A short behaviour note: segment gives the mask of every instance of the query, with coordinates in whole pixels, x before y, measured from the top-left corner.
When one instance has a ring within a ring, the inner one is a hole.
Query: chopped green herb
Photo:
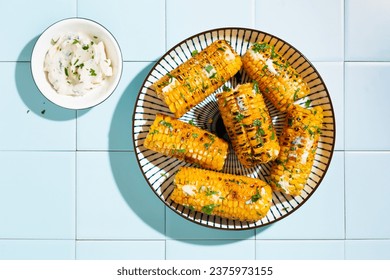
[[[253,203],[259,200],[260,198],[261,200],[261,196],[257,188],[256,190],[256,194],[251,197],[251,200]]]
[[[201,210],[202,210],[202,212],[208,215],[211,215],[215,207],[216,207],[220,206],[215,204],[211,204],[209,205],[203,206]]]
[[[97,75],[94,69],[91,68],[90,71],[90,76],[96,76]]]
[[[253,43],[252,49],[253,51],[258,53],[259,52],[263,52],[270,47],[269,46],[267,43],[255,43],[254,45]]]
[[[189,123],[191,125],[195,126],[195,124],[193,120],[189,120],[188,124]]]
[[[231,88],[230,88],[225,85],[224,84],[222,88],[224,90],[222,91],[229,92],[231,91]]]
[[[55,42],[54,39],[51,39],[51,44],[54,45],[58,42],[59,39],[58,38]]]
[[[82,48],[84,50],[88,50],[89,49],[89,45],[87,44],[88,45],[83,45]]]
[[[158,123],[164,126],[169,128],[171,131],[173,128],[173,127],[171,123],[164,121],[166,120],[162,120]]]
[[[66,68],[68,67],[64,68],[65,74],[68,78],[69,77],[68,68]]]
[[[158,134],[159,132],[159,131],[155,129],[156,130],[154,130],[151,132],[148,133],[151,135]]]
[[[291,127],[292,127],[293,123],[293,118],[288,118],[287,122],[288,120],[288,126]]]
[[[223,51],[224,53],[225,49],[226,48],[221,47],[220,47],[216,50]]]
[[[174,153],[185,153],[186,151],[186,149],[182,148],[184,149],[174,149]]]
[[[271,59],[277,58],[278,56],[278,55],[274,50],[274,48],[276,47],[272,46],[271,51]]]
[[[212,65],[208,65],[205,67],[204,68],[207,72],[208,73],[209,73],[214,69]]]
[[[295,102],[298,98],[298,93],[300,90],[300,88],[297,88],[294,93],[293,98],[293,99]]]
[[[196,133],[192,133],[192,137],[195,138],[199,137],[198,136],[198,134]]]
[[[209,134],[207,135],[209,139],[213,142],[215,141],[215,136],[211,134]]]
[[[275,140],[275,134],[274,130],[272,130],[272,134],[271,135],[270,140]]]
[[[219,191],[214,191],[212,190],[208,187],[206,190],[206,196],[211,196],[219,193],[217,192]]]
[[[76,39],[74,39],[72,43],[72,44],[76,44],[80,43],[80,41]]]
[[[255,119],[253,122],[253,126],[261,126],[261,121],[259,119]]]
[[[197,52],[199,51],[195,50],[191,52],[191,56],[193,57],[199,53]]]
[[[311,103],[311,101],[309,98],[307,101],[306,99],[305,106],[306,108],[310,107]]]
[[[253,90],[254,90],[256,94],[260,94],[260,91],[259,86],[257,81],[253,81]]]
[[[244,115],[240,113],[238,113],[235,117],[235,118],[237,122],[241,122],[244,118]]]

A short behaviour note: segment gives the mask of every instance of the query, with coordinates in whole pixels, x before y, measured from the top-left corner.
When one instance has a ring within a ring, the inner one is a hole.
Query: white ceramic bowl
[[[33,49],[31,60],[31,68],[34,81],[42,94],[48,99],[59,106],[70,109],[83,109],[92,107],[99,104],[108,98],[114,91],[120,80],[122,72],[122,56],[120,48],[114,36],[104,27],[98,23],[88,19],[80,18],[68,18],[55,23],[46,29],[39,37]],[[46,54],[52,43],[52,39],[57,37],[61,34],[72,33],[81,32],[92,36],[96,36],[101,39],[105,46],[107,58],[111,59],[113,71],[113,75],[107,78],[103,84],[92,91],[80,96],[60,95],[53,87],[47,78],[47,74],[44,70],[44,62]]]

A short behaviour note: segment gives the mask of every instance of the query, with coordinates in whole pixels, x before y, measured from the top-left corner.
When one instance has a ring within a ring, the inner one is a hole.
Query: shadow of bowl
[[[65,109],[53,103],[43,96],[37,87],[33,79],[30,64],[30,60],[26,61],[24,60],[26,57],[31,58],[32,50],[38,38],[38,36],[28,42],[22,50],[18,58],[15,69],[15,80],[19,96],[28,108],[28,113],[33,113],[43,118],[58,121],[64,121],[71,120],[76,118],[76,110]],[[80,116],[88,112],[90,110],[79,110],[78,115]]]

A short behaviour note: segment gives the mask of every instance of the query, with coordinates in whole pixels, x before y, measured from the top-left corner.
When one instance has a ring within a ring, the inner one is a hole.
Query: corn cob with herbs
[[[269,182],[274,191],[280,191],[295,196],[300,194],[304,187],[311,171],[321,131],[323,118],[323,109],[319,106],[309,109],[293,104],[287,112],[286,121],[282,133],[279,138],[280,145],[281,147],[279,157],[274,163],[271,169]]]
[[[164,76],[153,84],[155,90],[159,98],[163,100],[169,108],[172,113],[178,118],[202,101],[237,73],[240,69],[242,65],[241,58],[225,40],[219,40],[214,42],[199,53],[193,52],[193,56],[185,62]]]
[[[310,93],[309,87],[296,70],[279,54],[275,51],[274,47],[265,42],[260,42],[252,45],[246,52],[242,59],[243,67],[249,77],[259,83],[259,88],[275,107],[281,111],[284,111],[297,100],[304,97]]]
[[[155,119],[144,142],[144,147],[151,150],[164,154],[164,155],[174,157],[187,162],[196,164],[204,168],[216,170],[222,170],[227,156],[228,149],[228,145],[225,141],[210,133],[193,125],[166,115],[157,114]]]
[[[257,164],[269,162],[277,158],[280,149],[277,137],[276,132],[273,126],[272,121],[262,95],[259,90],[257,82],[238,85],[235,89],[224,87],[222,92],[216,95],[219,108],[223,121],[235,152],[240,162],[246,167],[251,167]]]
[[[261,180],[244,176],[227,174],[195,168],[185,167],[181,167],[175,176],[174,181],[175,187],[170,197],[175,202],[196,211],[202,212],[209,215],[215,215],[226,218],[244,221],[256,221],[266,216],[272,204],[272,189],[267,183]]]

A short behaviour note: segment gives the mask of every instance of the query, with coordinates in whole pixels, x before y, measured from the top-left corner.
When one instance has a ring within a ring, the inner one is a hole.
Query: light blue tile
[[[153,193],[142,175],[136,162],[134,152],[78,152],[77,157],[77,239],[138,239],[142,238],[149,239],[160,239],[164,237],[164,205]]]
[[[137,241],[77,241],[76,246],[76,259],[93,260],[161,260],[165,258],[165,241]]]
[[[346,60],[359,61],[390,61],[390,56],[390,2],[386,0],[374,0],[370,1],[360,0],[345,0],[345,52]]]
[[[76,16],[76,4],[77,0],[60,0],[56,1],[54,6],[52,1],[48,0],[27,1],[21,0],[8,1],[2,0],[0,4],[1,8],[0,26],[3,26],[0,30],[0,37],[8,42],[0,45],[0,61],[29,61],[31,58],[31,53],[36,40],[43,31],[52,24],[64,18],[72,17]]]
[[[386,122],[389,118],[389,114],[388,105],[390,101],[390,97],[388,90],[388,78],[390,75],[390,63],[364,63],[353,62],[346,63],[345,84],[345,146],[346,150],[390,150],[390,130],[386,128]]]
[[[71,260],[75,259],[75,241],[71,240],[0,240],[0,260]]]
[[[33,81],[30,69],[30,64],[21,62],[16,63],[10,62],[0,62],[0,74],[2,78],[1,87],[1,93],[2,101],[0,104],[0,129],[2,137],[0,139],[0,150],[71,150],[75,149],[75,111],[64,109],[48,101],[38,90]]]
[[[206,0],[199,0],[195,2],[191,2],[179,0],[167,0],[167,47],[170,48],[188,37],[210,29],[225,27],[254,27],[254,0],[243,0],[238,2],[235,0],[216,0],[212,1]]]
[[[26,238],[61,239],[71,239],[75,237],[75,157],[74,153],[68,152],[0,152],[0,168],[1,172],[0,181],[0,238]]]
[[[344,156],[343,152],[335,152],[332,159],[330,166],[321,184],[312,196],[298,209],[283,219],[266,227],[257,229],[257,239],[340,239],[344,238]]]
[[[195,223],[184,218],[175,213],[168,208],[166,217],[167,223],[167,231],[166,233],[168,238],[179,239],[254,239],[254,230],[246,230],[238,231],[224,230],[206,227]]]
[[[348,239],[359,238],[390,238],[390,222],[388,214],[389,206],[388,199],[390,195],[390,190],[387,176],[390,172],[390,152],[346,152],[346,160],[345,179],[346,189],[346,236]]]
[[[346,259],[355,260],[390,260],[390,240],[345,240],[345,249]]]
[[[243,260],[251,260],[255,259],[255,240],[240,240],[242,241],[234,240],[184,240],[166,240],[166,259],[171,260]]]
[[[271,240],[269,241],[256,241],[256,259],[265,260],[340,260],[344,259],[344,241],[338,240],[301,240],[297,241],[283,240]]]
[[[322,0],[318,1],[304,0],[287,1],[283,0],[272,1],[264,0],[258,0],[256,3],[256,28],[263,31],[270,33],[283,39],[293,45],[312,61],[342,61],[344,52],[343,41],[343,0]]]
[[[132,112],[134,107],[135,101],[141,86],[149,71],[154,63],[144,62],[125,62],[121,81],[113,95],[103,103],[96,107],[90,110],[80,110],[79,113],[85,113],[77,119],[77,146],[78,150],[133,150],[132,135]]]
[[[314,65],[319,72],[324,81],[329,93],[332,103],[336,120],[336,137],[335,150],[344,150],[344,66],[342,62],[315,62]]]
[[[106,27],[114,36],[117,39],[122,51],[123,60],[148,61],[155,60],[165,52],[165,0],[148,0],[138,1],[118,0],[110,1],[109,5],[106,1],[82,0],[78,0],[78,16],[93,19]]]

